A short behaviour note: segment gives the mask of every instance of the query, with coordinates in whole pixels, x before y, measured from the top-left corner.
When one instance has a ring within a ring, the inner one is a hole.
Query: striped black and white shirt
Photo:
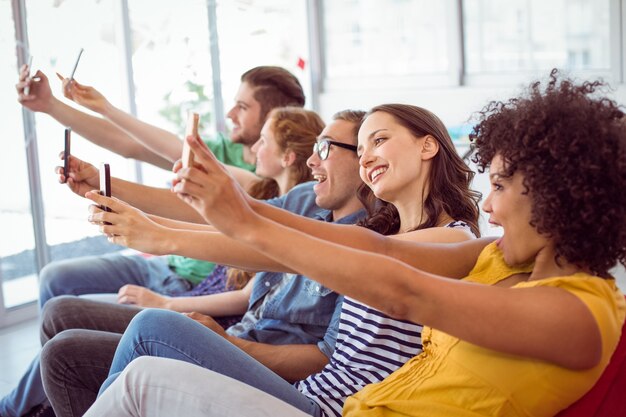
[[[419,354],[422,350],[421,339],[422,326],[411,322],[391,318],[377,310],[348,297],[344,297],[335,349],[328,363],[320,372],[296,383],[296,388],[305,395],[314,400],[322,408],[323,415],[340,417],[345,400],[369,384],[379,382],[406,363],[410,359]],[[470,229],[466,222],[451,222],[447,227],[463,228]]]

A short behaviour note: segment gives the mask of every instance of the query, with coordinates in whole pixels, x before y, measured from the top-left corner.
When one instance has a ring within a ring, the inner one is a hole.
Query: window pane
[[[240,81],[241,74],[254,66],[273,65],[284,67],[298,77],[306,92],[310,91],[308,75],[308,56],[306,6],[305,0],[217,0],[217,15],[219,39],[222,86],[222,92],[226,109],[230,108]]]
[[[27,25],[34,70],[40,69],[48,76],[53,93],[67,102],[61,95],[61,84],[54,72],[69,76],[81,47],[85,49],[74,77],[81,83],[94,86],[113,103],[120,104],[122,95],[120,58],[121,54],[116,37],[116,2],[92,0],[67,0],[52,2],[27,2]],[[115,250],[120,248],[109,244],[99,233],[96,227],[86,221],[89,201],[74,194],[65,186],[58,183],[54,168],[61,163],[57,156],[63,149],[64,127],[49,116],[37,112],[36,122],[42,190],[44,204],[46,233],[53,260]],[[72,137],[72,154],[97,166],[102,162],[109,162],[112,174],[127,179],[132,171],[129,161],[93,145],[73,132]],[[54,26],[65,30],[50,30],[50,22],[54,22]]]
[[[17,61],[15,45],[15,35],[10,0],[1,0],[0,5],[0,21],[5,22],[0,28],[0,55],[6,58],[0,61],[0,78],[5,81],[0,84],[0,113],[3,121],[0,126],[4,149],[0,153],[0,166],[4,167],[0,178],[0,187],[3,196],[0,200],[0,275],[5,307],[10,307],[36,299],[36,263],[33,249],[35,245],[30,204],[28,174],[21,111],[21,107],[17,102],[13,84],[17,81]]]
[[[323,2],[323,31],[327,77],[382,76],[405,75],[446,72],[448,68],[445,1],[413,0],[334,0]]]
[[[465,51],[468,73],[499,72],[509,72],[531,70],[544,70],[556,67],[574,70],[607,70],[610,66],[609,0],[513,0],[504,2],[495,0],[468,0],[463,2],[465,27]]]
[[[184,134],[187,112],[192,110],[201,114],[201,134],[206,135],[214,131],[214,121],[212,117],[212,75],[210,61],[208,22],[206,0],[190,0],[173,7],[170,0],[134,0],[129,3],[129,8],[133,45],[132,55],[137,112],[140,119],[180,135]],[[156,186],[165,186],[165,182],[171,180],[172,173],[143,163],[144,182]]]

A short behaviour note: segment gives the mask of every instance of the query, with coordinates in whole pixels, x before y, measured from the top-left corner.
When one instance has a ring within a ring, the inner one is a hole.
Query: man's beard
[[[230,137],[230,139],[233,143],[237,143],[246,146],[251,146],[259,140],[260,136],[260,132],[261,128],[259,127],[257,135],[252,135],[246,132],[241,131],[235,135]]]

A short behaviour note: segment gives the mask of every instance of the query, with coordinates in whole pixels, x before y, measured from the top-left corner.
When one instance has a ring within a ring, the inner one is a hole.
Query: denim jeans
[[[41,308],[50,299],[59,295],[75,295],[109,293],[116,293],[123,285],[132,284],[143,286],[161,294],[169,295],[191,289],[193,285],[186,279],[181,277],[170,269],[166,257],[155,257],[147,258],[140,256],[127,256],[116,254],[106,254],[108,255],[84,257],[50,263],[43,268],[40,274],[40,290],[39,303]]]
[[[85,411],[95,398],[101,383],[106,377],[115,349],[121,335],[134,315],[142,309],[131,306],[117,305],[96,302],[71,296],[62,296],[55,298],[46,304],[42,312],[41,343],[45,346],[49,343],[58,347],[58,340],[54,337],[65,330],[83,328],[99,331],[95,332],[86,331],[91,335],[110,333],[113,337],[97,337],[97,349],[91,353],[91,361],[96,361],[106,365],[106,369],[97,384],[93,387],[92,400],[84,407]],[[41,357],[37,355],[15,389],[0,401],[0,415],[4,417],[18,417],[24,414],[34,406],[48,402],[43,386],[40,364]],[[55,348],[58,353],[57,361],[65,361],[73,356],[75,352],[65,352]]]
[[[251,386],[231,378],[188,363],[165,358],[141,357],[135,360],[123,371],[118,379],[104,392],[87,412],[84,417],[107,417],[112,416],[145,417],[167,417],[174,416],[197,417],[307,417],[307,414],[279,399]],[[286,389],[283,395],[292,395],[296,397],[293,402],[303,395],[297,392],[293,393]]]
[[[291,384],[219,335],[197,322],[180,314],[162,310],[149,309],[143,311],[134,317],[121,339],[114,357],[109,376],[100,391],[100,395],[116,379],[127,365],[140,356],[154,356],[175,359],[197,365],[242,382],[280,399],[310,415],[321,415],[321,410],[315,402],[302,394]]]

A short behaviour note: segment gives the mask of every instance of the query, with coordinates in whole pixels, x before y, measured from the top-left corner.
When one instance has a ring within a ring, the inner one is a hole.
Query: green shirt
[[[231,142],[224,134],[219,133],[217,137],[211,140],[205,141],[218,160],[226,164],[239,167],[254,172],[255,166],[245,162],[243,158],[243,145]],[[178,275],[188,280],[195,285],[201,282],[208,275],[213,271],[215,264],[213,263],[175,255],[168,256],[168,263]]]

